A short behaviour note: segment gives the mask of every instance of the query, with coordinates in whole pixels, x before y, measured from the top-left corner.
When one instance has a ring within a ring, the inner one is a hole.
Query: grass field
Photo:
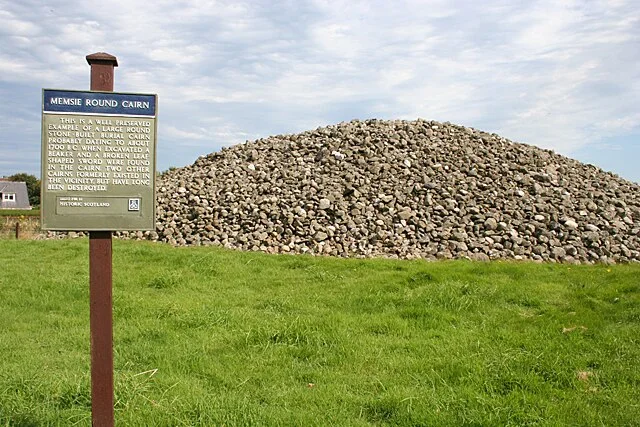
[[[40,215],[40,211],[37,207],[36,209],[26,210],[3,209],[0,209],[0,216],[13,216],[17,217],[22,216],[38,216]]]
[[[114,241],[114,331],[116,423],[123,426],[326,426],[371,426],[638,425],[640,412],[640,265],[580,266],[500,262],[486,263],[335,259],[234,252],[213,248],[174,248],[160,244]],[[58,241],[0,241],[0,426],[90,425],[89,323],[88,304],[88,240]]]

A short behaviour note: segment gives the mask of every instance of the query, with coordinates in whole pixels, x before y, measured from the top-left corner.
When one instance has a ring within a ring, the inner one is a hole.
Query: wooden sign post
[[[114,427],[113,350],[112,291],[112,231],[90,231],[90,247],[89,251],[90,273],[90,325],[91,359],[92,417],[92,426],[97,427]],[[112,92],[114,83],[114,67],[118,66],[116,57],[105,53],[96,53],[85,57],[91,68],[90,90]]]

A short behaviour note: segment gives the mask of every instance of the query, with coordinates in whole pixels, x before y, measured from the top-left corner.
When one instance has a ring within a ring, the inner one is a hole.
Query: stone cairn
[[[545,150],[470,128],[432,121],[394,121],[370,120],[343,123],[297,134],[275,136],[238,145],[199,158],[193,165],[165,172],[157,183],[157,232],[117,233],[125,237],[159,240],[175,245],[216,245],[232,248],[273,253],[302,253],[349,257],[375,257],[439,259],[467,258],[472,260],[521,259],[581,263],[640,262],[640,186],[602,170]]]

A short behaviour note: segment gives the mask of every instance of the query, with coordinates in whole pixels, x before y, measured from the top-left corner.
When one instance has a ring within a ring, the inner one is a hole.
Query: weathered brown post
[[[114,427],[113,355],[112,288],[112,231],[91,231],[89,252],[90,260],[90,319],[91,365],[92,412],[92,425],[96,427]],[[116,57],[102,52],[85,56],[91,68],[90,90],[112,92],[114,81],[114,67],[118,66]]]
[[[20,236],[20,223],[18,220],[15,225],[15,236],[16,240],[19,240]]]

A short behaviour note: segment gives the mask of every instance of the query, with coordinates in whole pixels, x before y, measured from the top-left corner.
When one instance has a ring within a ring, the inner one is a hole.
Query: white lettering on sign
[[[151,124],[151,121],[125,120],[116,120],[115,123],[117,126],[121,126],[144,127],[150,128]]]
[[[105,192],[114,186],[153,186],[153,154],[150,150],[153,134],[152,130],[153,120],[141,119],[125,120],[99,117],[89,119],[66,116],[62,117],[54,116],[45,124],[46,156],[47,171],[44,183],[46,190],[59,191]],[[119,101],[110,99],[95,99],[75,100],[61,97],[55,101],[56,105],[82,105],[75,101],[82,101],[87,106],[116,107]],[[128,108],[149,108],[149,102],[137,101],[123,101],[122,106]]]
[[[80,185],[70,184],[72,185],[67,185],[66,188],[69,191],[77,191],[90,192],[103,191],[107,191],[107,186],[105,185]]]
[[[82,197],[61,197],[59,200],[59,206],[66,207],[111,207],[111,202],[83,201]]]
[[[114,99],[85,99],[85,106],[96,107],[109,107],[114,108],[118,106],[118,101]]]
[[[70,130],[75,131],[79,130],[79,125],[75,124],[69,124],[64,123],[60,124],[50,124],[48,125],[48,129],[49,131],[56,130]]]
[[[147,101],[134,101],[124,100],[121,105],[125,108],[136,108],[149,109],[151,104]]]
[[[51,171],[47,171],[47,176],[50,177],[73,177],[73,172],[69,171],[57,171],[49,170]]]
[[[59,105],[74,106],[78,106],[82,105],[82,99],[78,98],[77,98],[56,97],[58,98],[51,98],[50,102],[51,102],[52,105]]]

